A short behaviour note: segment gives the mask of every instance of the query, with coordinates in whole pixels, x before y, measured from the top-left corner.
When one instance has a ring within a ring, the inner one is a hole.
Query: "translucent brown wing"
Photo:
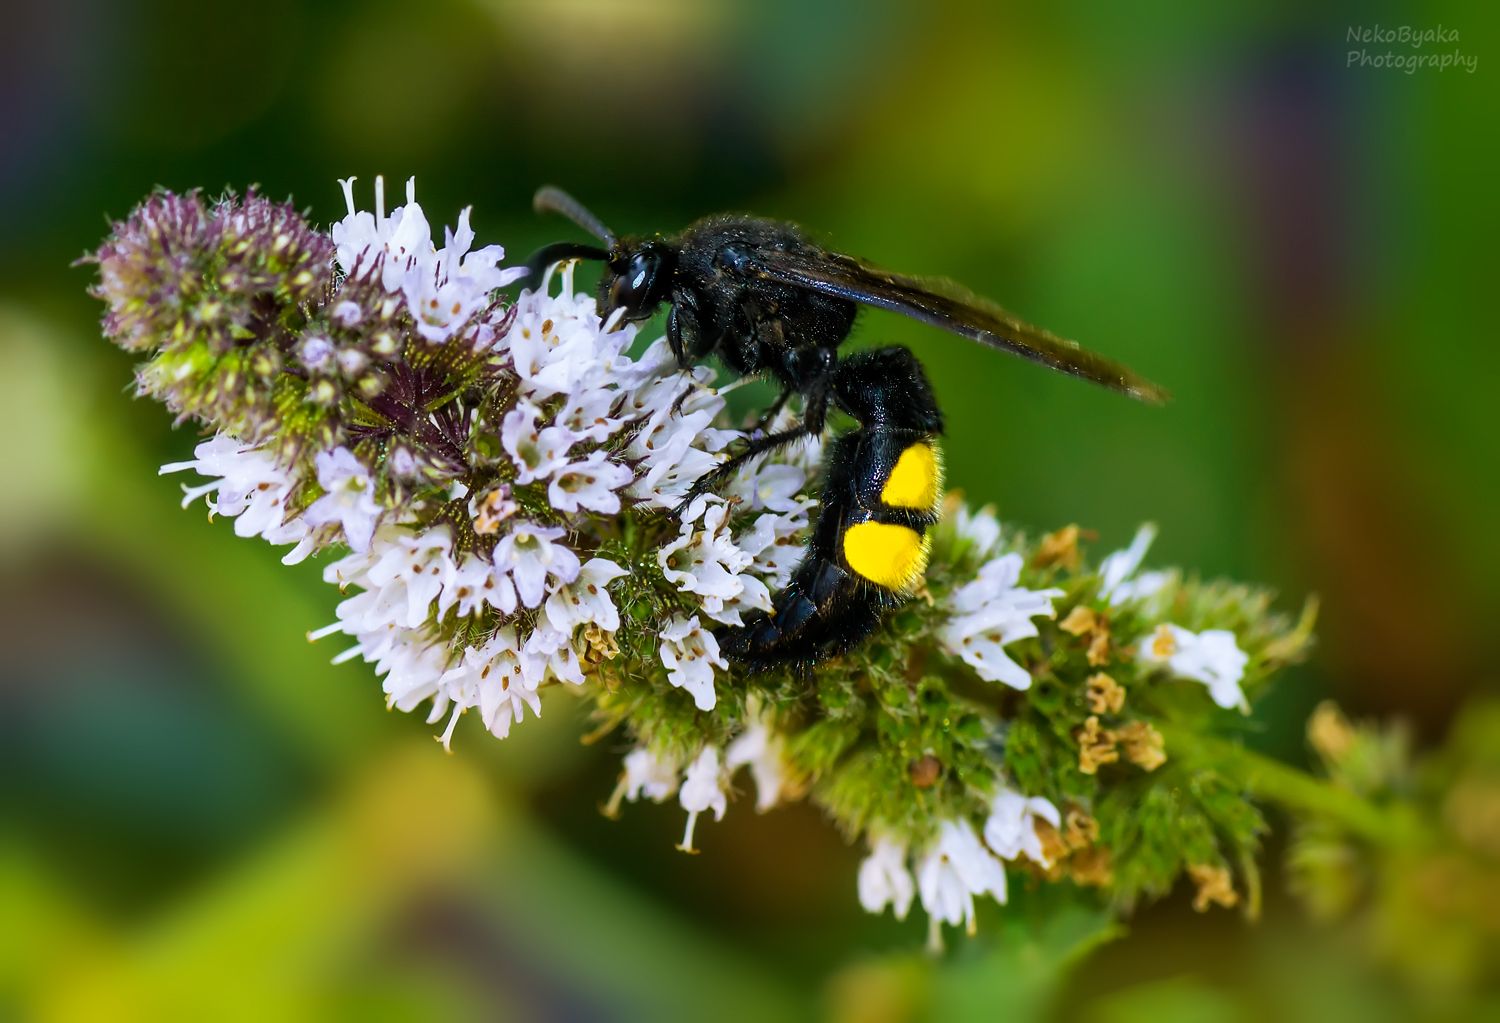
[[[779,282],[897,312],[997,349],[1008,351],[1051,368],[1152,403],[1161,403],[1168,399],[1168,392],[1118,363],[1017,318],[999,306],[947,280],[906,276],[874,267],[848,256],[760,249],[752,253],[745,270]]]

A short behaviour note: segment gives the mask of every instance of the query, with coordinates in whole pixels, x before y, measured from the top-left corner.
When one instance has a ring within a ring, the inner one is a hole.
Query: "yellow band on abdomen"
[[[935,512],[939,501],[942,483],[942,467],[940,457],[934,446],[926,441],[909,445],[900,455],[881,491],[881,501],[888,506]]]
[[[871,582],[891,590],[908,591],[918,586],[924,576],[930,544],[925,535],[903,525],[867,521],[853,525],[845,531],[842,541],[845,560],[853,571]]]

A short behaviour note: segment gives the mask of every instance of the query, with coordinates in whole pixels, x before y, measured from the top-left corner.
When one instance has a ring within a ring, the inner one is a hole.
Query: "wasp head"
[[[623,321],[628,322],[643,320],[651,316],[660,304],[669,297],[676,266],[676,251],[670,244],[659,239],[621,240],[612,248],[599,282],[598,304],[601,317],[607,320],[616,309],[623,310]]]

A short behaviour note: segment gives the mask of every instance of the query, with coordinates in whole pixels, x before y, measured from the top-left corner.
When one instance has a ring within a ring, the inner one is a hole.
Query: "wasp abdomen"
[[[886,477],[880,495],[881,502],[890,507],[920,510],[932,514],[936,513],[941,496],[943,473],[940,451],[932,439],[923,439],[910,444],[903,449]]]
[[[909,593],[918,587],[925,573],[929,545],[925,534],[905,525],[881,522],[871,519],[848,526],[844,532],[841,545],[844,559],[853,572],[868,582],[898,593]]]
[[[930,545],[929,528],[937,522],[942,493],[942,462],[935,428],[941,422],[920,368],[904,349],[886,349],[853,357],[839,367],[835,393],[843,410],[861,420],[861,427],[836,438],[829,447],[819,514],[805,555],[788,586],[776,598],[773,610],[724,635],[726,653],[759,669],[786,661],[808,667],[860,643],[879,623],[883,611],[922,589]]]
[[[845,519],[837,547],[847,567],[866,582],[905,596],[920,588],[925,572],[930,544],[926,529],[936,521],[942,487],[942,463],[934,437],[907,430],[873,430],[852,435],[864,464],[856,466],[855,507]]]

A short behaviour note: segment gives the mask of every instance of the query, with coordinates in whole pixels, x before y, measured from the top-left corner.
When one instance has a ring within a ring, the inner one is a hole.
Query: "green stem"
[[[1287,809],[1336,821],[1350,831],[1376,843],[1385,846],[1410,844],[1420,838],[1420,823],[1406,807],[1378,805],[1353,792],[1247,748],[1234,741],[1165,727],[1161,728],[1169,755],[1205,764],[1238,777],[1252,795]]]

